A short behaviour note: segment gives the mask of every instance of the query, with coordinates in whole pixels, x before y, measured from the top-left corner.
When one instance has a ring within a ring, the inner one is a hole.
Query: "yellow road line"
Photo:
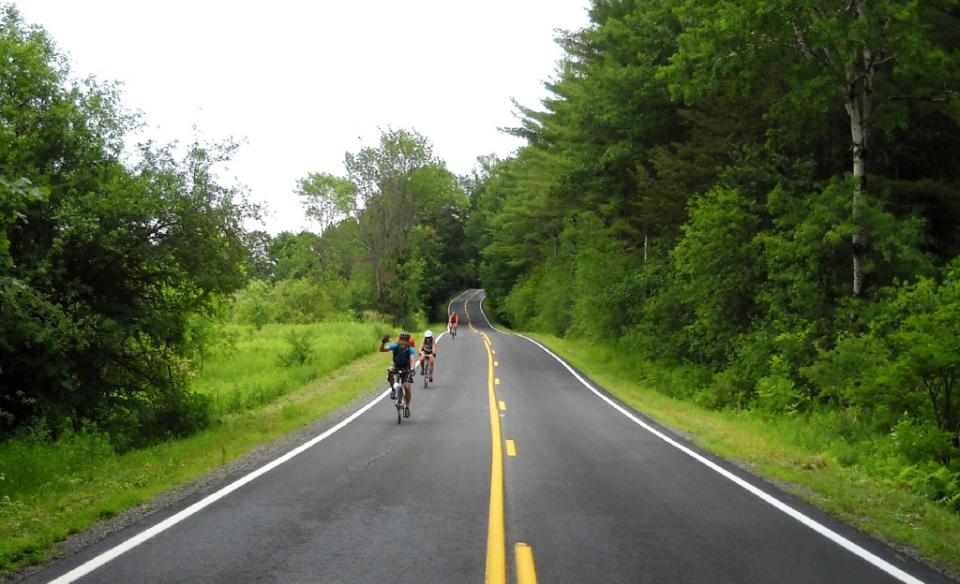
[[[502,411],[506,411],[506,406],[505,401],[501,401],[503,400],[499,401],[499,409]]]
[[[516,450],[515,441],[508,439],[506,442],[506,447],[507,455],[512,457],[516,457]]]
[[[499,378],[495,378],[494,383],[495,381],[495,385],[500,385],[500,380]]]
[[[506,584],[506,562],[503,496],[503,461],[502,442],[497,402],[494,389],[493,362],[490,341],[484,335],[484,343],[488,358],[488,390],[492,454],[487,547],[485,583],[490,584]]]
[[[517,584],[536,584],[537,580],[532,548],[528,544],[519,542],[515,544],[515,559],[517,575]]]
[[[499,363],[498,361],[494,361],[494,367],[499,367]]]

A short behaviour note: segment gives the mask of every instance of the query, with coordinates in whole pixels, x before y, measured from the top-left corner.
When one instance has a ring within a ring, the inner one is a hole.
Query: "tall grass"
[[[254,326],[238,325],[223,325],[220,340],[205,361],[202,370],[193,381],[192,389],[211,398],[212,415],[216,417],[253,408],[272,402],[278,397],[375,350],[379,339],[387,328],[380,322],[334,322],[296,325],[270,324],[258,330]],[[304,341],[309,347],[308,355],[302,363],[297,359],[288,359],[289,353],[296,349],[297,340]]]
[[[193,390],[210,396],[214,423],[209,429],[186,438],[120,454],[114,451],[107,436],[91,431],[64,434],[56,442],[41,434],[24,434],[0,443],[0,573],[42,561],[46,551],[57,541],[186,481],[263,443],[326,415],[374,386],[382,378],[384,359],[374,352],[386,325],[375,323],[338,322],[307,325],[268,325],[258,331],[254,327],[227,325],[217,332],[217,341],[205,357],[202,371],[193,381]],[[303,362],[283,358],[296,345],[295,340],[305,341],[310,348]]]

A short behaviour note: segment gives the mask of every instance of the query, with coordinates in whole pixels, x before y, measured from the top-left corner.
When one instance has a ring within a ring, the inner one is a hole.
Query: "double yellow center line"
[[[503,457],[503,442],[500,424],[500,411],[506,409],[505,403],[496,399],[495,387],[500,381],[494,377],[495,362],[493,358],[494,351],[489,337],[474,327],[466,304],[475,298],[481,291],[476,292],[464,301],[464,312],[467,317],[470,330],[479,333],[482,338],[488,359],[488,395],[491,432],[491,473],[485,584],[506,584],[506,545],[504,516]],[[532,548],[525,543],[519,542],[515,544],[514,551],[518,584],[537,584]],[[508,449],[511,456],[516,456],[515,444],[509,440]]]
[[[492,347],[488,336],[481,333],[488,358],[488,394],[491,430],[491,450],[492,454],[486,568],[486,584],[501,584],[506,583],[505,536],[503,502],[503,456],[501,442],[502,441],[498,406],[494,389],[494,373]]]
[[[498,402],[495,392],[496,381],[494,375],[494,365],[492,344],[488,336],[480,332],[487,353],[488,361],[488,396],[491,430],[491,473],[485,584],[506,584],[506,545],[504,521],[503,464],[503,443],[500,425],[500,411],[505,409],[505,402]],[[532,548],[524,543],[517,543],[514,548],[518,584],[536,584],[536,576]],[[508,441],[507,448],[510,455],[515,457],[516,451],[513,441]]]

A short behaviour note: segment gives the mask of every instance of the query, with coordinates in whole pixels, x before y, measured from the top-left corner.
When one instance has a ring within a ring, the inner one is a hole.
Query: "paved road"
[[[391,403],[381,395],[368,408],[314,445],[229,492],[204,492],[121,532],[29,579],[44,583],[64,574],[81,582],[361,582],[453,583],[523,581],[535,571],[538,582],[763,582],[950,582],[946,579],[730,465],[705,454],[616,401],[588,389],[575,375],[532,341],[492,330],[481,311],[482,291],[469,291],[452,304],[462,316],[458,338],[441,337],[436,381],[428,390],[414,384],[413,417],[399,426]],[[117,546],[175,520],[173,525],[117,556]]]

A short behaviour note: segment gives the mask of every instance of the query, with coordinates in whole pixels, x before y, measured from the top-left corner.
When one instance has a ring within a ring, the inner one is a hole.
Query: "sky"
[[[230,165],[220,171],[221,183],[246,185],[251,201],[263,203],[267,210],[264,228],[272,233],[310,228],[295,191],[298,180],[313,171],[344,175],[344,154],[376,145],[382,129],[414,129],[426,137],[453,173],[469,174],[481,154],[510,155],[523,142],[498,130],[518,124],[511,98],[536,109],[548,93],[543,84],[553,79],[563,51],[555,44],[556,29],[577,30],[587,26],[590,0],[392,0],[274,0],[270,2],[203,0],[19,0],[14,2],[28,23],[42,25],[69,59],[74,76],[121,82],[125,108],[142,111],[146,128],[135,139],[191,142],[197,134],[212,141],[231,137],[243,143]]]

